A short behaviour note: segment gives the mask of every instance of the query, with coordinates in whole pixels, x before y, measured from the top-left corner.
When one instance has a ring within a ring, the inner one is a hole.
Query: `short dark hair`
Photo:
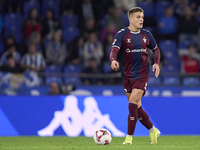
[[[127,15],[128,13],[128,17],[132,14],[138,12],[144,12],[144,10],[140,7],[135,7],[131,8],[129,11],[128,9]]]

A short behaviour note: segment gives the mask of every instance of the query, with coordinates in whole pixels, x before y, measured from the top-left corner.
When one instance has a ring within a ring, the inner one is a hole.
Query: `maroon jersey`
[[[119,50],[122,51],[123,56],[122,57],[122,63],[121,61],[122,69],[122,77],[135,79],[144,78],[148,77],[149,73],[148,50],[147,52],[148,48],[154,51],[154,50],[158,50],[160,52],[158,48],[155,40],[153,36],[148,30],[142,29],[138,32],[133,32],[128,29],[128,27],[125,28],[120,30],[115,36],[110,57],[111,62],[116,59],[116,55],[112,54],[112,52],[116,54]],[[160,55],[159,55],[157,59],[153,60],[157,62],[154,63],[159,63]]]

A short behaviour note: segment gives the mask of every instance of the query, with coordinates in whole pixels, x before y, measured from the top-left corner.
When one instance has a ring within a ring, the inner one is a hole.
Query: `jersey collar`
[[[141,32],[139,31],[137,32],[129,31],[133,34],[139,34]]]

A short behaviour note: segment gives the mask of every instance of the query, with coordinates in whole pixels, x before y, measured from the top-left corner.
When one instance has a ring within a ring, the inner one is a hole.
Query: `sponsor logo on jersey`
[[[131,39],[127,39],[127,43],[131,43]]]
[[[126,49],[127,54],[128,53],[133,52],[147,52],[147,50],[145,49],[137,49],[129,50],[131,49]]]

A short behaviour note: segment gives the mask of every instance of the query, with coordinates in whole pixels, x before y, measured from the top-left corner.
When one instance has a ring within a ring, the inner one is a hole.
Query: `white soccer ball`
[[[106,145],[110,144],[111,140],[112,140],[112,136],[110,132],[106,129],[98,129],[95,133],[93,137],[95,143],[99,145]]]

